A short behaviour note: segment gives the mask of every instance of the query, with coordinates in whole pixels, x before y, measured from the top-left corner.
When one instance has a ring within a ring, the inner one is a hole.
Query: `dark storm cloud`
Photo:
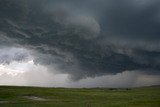
[[[153,0],[150,4],[144,3],[148,1],[138,0],[137,0],[136,4],[130,4],[133,2],[122,0],[124,1],[119,1],[116,3],[111,3],[114,4],[110,6],[113,6],[111,10],[107,10],[105,14],[109,17],[106,17],[106,22],[104,23],[107,28],[108,28],[108,32],[111,32],[111,35],[119,35],[117,36],[128,38],[130,39],[151,40],[155,41],[159,39],[159,35],[160,33],[159,29],[160,25],[159,20],[158,18],[156,20],[156,17],[158,17],[159,13],[160,6],[159,8],[160,2],[157,0]],[[144,2],[143,4],[139,4],[142,2]],[[114,1],[116,0],[112,0]]]
[[[79,79],[87,77],[91,77],[108,74],[114,74],[129,70],[140,70],[147,73],[149,72],[158,73],[160,69],[160,29],[160,4],[159,0],[121,0],[87,0],[83,1],[75,0],[67,0],[69,1],[61,0],[16,0],[12,1],[8,0],[0,0],[0,33],[3,38],[0,42],[4,44],[8,44],[8,40],[12,41],[13,45],[19,45],[30,50],[34,50],[34,60],[35,64],[41,64],[49,67],[47,68],[51,70],[53,65],[63,73],[71,74],[73,79]]]

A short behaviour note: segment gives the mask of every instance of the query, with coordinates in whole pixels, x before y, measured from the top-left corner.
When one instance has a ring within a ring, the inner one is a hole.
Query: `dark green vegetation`
[[[113,89],[115,88],[110,89],[104,88],[85,89],[75,89],[55,88],[49,88],[29,87],[15,87],[1,86],[0,89],[0,107],[160,107],[160,86],[148,87],[137,88],[129,89]]]

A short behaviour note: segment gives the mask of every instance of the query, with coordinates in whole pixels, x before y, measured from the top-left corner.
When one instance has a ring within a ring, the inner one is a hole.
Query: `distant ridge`
[[[18,88],[16,87],[23,88],[57,88],[70,89],[98,89],[96,88],[101,89],[112,89],[110,88],[117,89],[121,89],[130,88],[128,89],[132,88],[130,89],[138,88],[140,88],[147,87],[145,88],[150,87],[160,87],[160,85],[156,85],[144,86],[130,87],[116,87],[118,88],[112,87],[90,87],[84,88],[86,87],[79,88],[75,88],[69,87],[71,88],[67,87],[48,87],[34,86],[19,86],[5,85],[0,85],[0,87],[3,87],[8,88],[6,87],[11,88]]]

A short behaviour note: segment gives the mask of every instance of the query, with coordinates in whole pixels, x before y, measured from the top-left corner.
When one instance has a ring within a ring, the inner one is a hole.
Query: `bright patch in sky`
[[[35,66],[33,64],[33,60],[30,61],[22,63],[14,62],[13,63],[9,65],[5,65],[1,64],[0,67],[0,75],[7,74],[8,75],[15,76],[19,74],[21,74],[26,72],[31,68],[29,67]]]
[[[1,65],[0,66],[0,72],[1,70],[0,75],[1,75],[5,74],[13,76],[15,76],[21,73],[24,73],[25,71],[15,69],[9,68],[5,67],[7,66]]]
[[[33,61],[34,60],[31,60],[27,62],[20,62],[22,63],[17,62],[13,62],[8,65],[5,65],[1,64],[0,67],[0,85],[12,85],[29,86],[47,86],[45,87],[52,86],[57,86],[55,87],[65,86],[64,84],[68,79],[68,75],[66,74],[54,74],[55,71],[53,71],[53,73],[47,71],[47,68],[43,66],[39,65],[35,65]]]

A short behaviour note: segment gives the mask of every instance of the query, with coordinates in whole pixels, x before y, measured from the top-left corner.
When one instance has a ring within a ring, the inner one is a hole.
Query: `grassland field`
[[[160,107],[160,86],[145,87],[133,88],[78,88],[52,88],[32,87],[26,87],[6,86],[0,86],[0,107]]]

